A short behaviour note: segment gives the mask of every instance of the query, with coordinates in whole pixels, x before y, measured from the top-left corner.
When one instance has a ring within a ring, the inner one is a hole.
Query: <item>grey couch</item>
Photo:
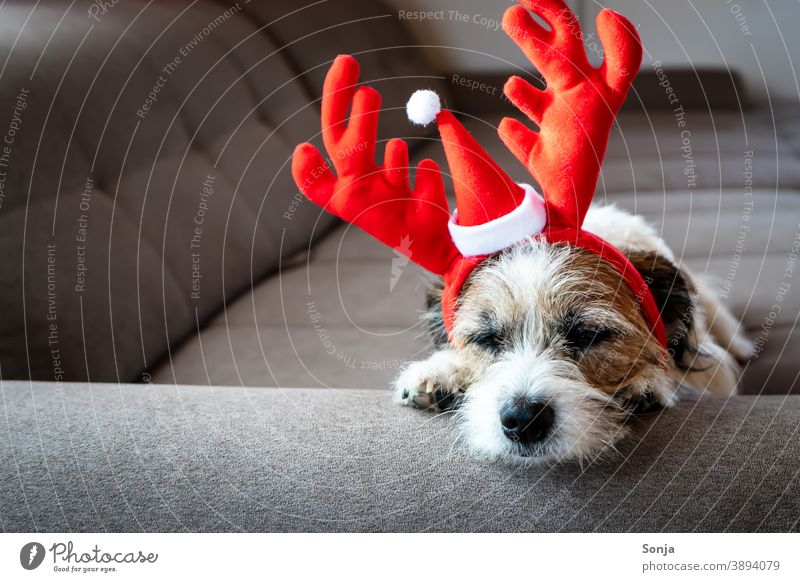
[[[1,13],[0,133],[14,132],[0,198],[0,239],[7,267],[2,272],[0,352],[0,527],[5,531],[259,531],[628,531],[797,531],[800,403],[792,394],[798,375],[800,292],[791,282],[800,243],[800,106],[749,107],[742,87],[726,74],[668,72],[686,107],[686,128],[679,128],[656,76],[644,72],[610,144],[598,196],[642,214],[656,224],[681,260],[719,286],[759,349],[743,375],[742,395],[726,400],[687,393],[677,409],[633,419],[635,436],[602,464],[526,469],[477,461],[464,454],[450,421],[389,405],[388,383],[400,364],[428,353],[418,321],[426,275],[412,265],[397,267],[393,254],[359,231],[341,225],[298,196],[288,170],[294,143],[319,140],[318,96],[327,65],[338,52],[358,55],[363,77],[385,95],[381,137],[407,137],[416,157],[443,158],[434,132],[409,127],[402,106],[414,88],[434,87],[465,122],[515,179],[530,180],[496,139],[495,126],[509,104],[486,93],[469,92],[425,57],[394,13],[380,3],[333,1],[308,7],[284,0],[243,5],[223,2],[120,3],[102,10],[90,2],[45,1],[36,6],[19,0],[5,3]],[[690,130],[692,180],[687,173],[683,129]],[[703,83],[705,99],[696,100],[697,83]]]

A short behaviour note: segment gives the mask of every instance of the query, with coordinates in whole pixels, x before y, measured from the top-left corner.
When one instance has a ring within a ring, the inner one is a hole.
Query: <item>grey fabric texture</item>
[[[800,401],[794,397],[735,397],[729,400],[686,394],[676,409],[642,417],[631,425],[633,436],[603,463],[534,468],[499,464],[470,457],[456,438],[453,420],[391,405],[386,390],[259,389],[170,386],[3,383],[0,387],[5,407],[0,426],[0,527],[5,531],[529,531],[798,531],[800,516]]]
[[[306,0],[271,0],[267,2],[253,2],[245,8],[251,16],[266,25],[265,32],[282,48],[282,52],[298,72],[298,78],[312,95],[320,98],[324,78],[331,62],[339,54],[351,54],[357,58],[360,68],[360,81],[369,84],[380,92],[382,99],[382,111],[378,130],[380,141],[396,138],[418,138],[427,134],[427,130],[408,124],[405,107],[408,98],[416,89],[425,88],[435,90],[445,103],[449,103],[450,88],[438,69],[416,44],[404,21],[398,17],[398,11],[379,1],[328,0],[323,3]],[[420,144],[416,140],[411,142],[412,147]]]
[[[4,3],[0,55],[5,63],[0,88],[0,116],[4,135],[21,93],[27,91],[10,157],[0,211],[0,238],[6,265],[1,276],[0,368],[4,378],[131,380],[166,356],[169,348],[193,333],[228,300],[277,269],[280,259],[310,245],[314,232],[324,232],[334,219],[301,202],[288,167],[295,143],[312,139],[319,133],[319,116],[315,105],[281,51],[263,31],[263,25],[242,10],[226,16],[227,4],[212,2],[148,2],[138,0],[115,4],[95,19],[86,15],[91,2],[48,1],[37,6],[20,0]],[[60,364],[56,372],[50,351],[51,324],[56,325]],[[79,252],[82,258],[84,282],[78,282]],[[210,175],[214,194],[203,191]],[[203,220],[198,241],[194,241],[199,218]]]

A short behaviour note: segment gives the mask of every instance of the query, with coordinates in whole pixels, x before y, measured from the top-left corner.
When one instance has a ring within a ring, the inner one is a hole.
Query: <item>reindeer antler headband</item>
[[[442,302],[445,324],[450,333],[462,285],[474,269],[491,254],[535,237],[543,237],[550,242],[571,244],[590,251],[608,261],[622,276],[634,294],[656,338],[666,347],[666,334],[656,303],[645,281],[624,255],[600,238],[582,229],[583,221],[593,197],[612,124],[641,63],[642,47],[636,30],[626,18],[605,8],[597,17],[598,34],[606,53],[600,69],[588,63],[575,16],[562,0],[520,0],[524,6],[511,6],[504,15],[503,28],[547,80],[546,90],[539,90],[517,76],[511,77],[503,88],[507,97],[540,128],[536,133],[515,119],[505,118],[498,129],[501,139],[536,179],[543,192],[543,199],[530,186],[515,184],[449,111],[440,110],[438,97],[430,91],[415,92],[408,104],[409,119],[423,125],[436,119],[454,182],[457,209],[451,217],[439,168],[431,159],[420,162],[413,189],[409,182],[407,144],[396,138],[386,144],[384,165],[374,163],[381,96],[372,87],[357,87],[359,66],[351,56],[338,56],[325,79],[322,103],[322,137],[337,173],[333,173],[318,150],[307,142],[298,146],[293,157],[293,175],[301,191],[314,202],[408,256],[414,262],[444,278],[445,287]],[[537,12],[551,30],[537,24],[527,9]]]

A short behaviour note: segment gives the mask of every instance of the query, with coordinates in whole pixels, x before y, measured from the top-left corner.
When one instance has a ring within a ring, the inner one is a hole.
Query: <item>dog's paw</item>
[[[644,414],[656,411],[662,409],[664,406],[657,396],[652,391],[648,391],[633,396],[625,401],[625,407],[634,414]]]
[[[452,356],[446,352],[438,352],[426,360],[412,363],[402,370],[394,382],[394,400],[397,404],[438,411],[451,409],[456,406],[462,392],[456,381],[457,369]]]

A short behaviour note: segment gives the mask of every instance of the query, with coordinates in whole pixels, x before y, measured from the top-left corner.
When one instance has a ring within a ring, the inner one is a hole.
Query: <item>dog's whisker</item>
[[[450,458],[454,452],[456,447],[464,438],[464,434],[459,431],[454,431],[454,437],[451,445],[448,451],[447,458]]]
[[[447,410],[443,411],[439,411],[433,414],[430,418],[425,421],[419,426],[422,427],[440,418],[454,413],[454,410]]]

